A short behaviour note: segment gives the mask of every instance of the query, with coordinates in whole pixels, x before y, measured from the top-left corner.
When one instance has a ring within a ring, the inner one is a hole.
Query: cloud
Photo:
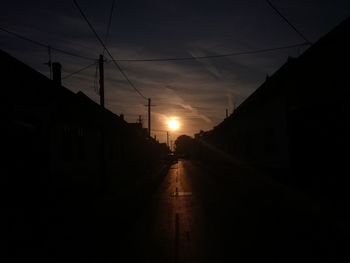
[[[139,2],[136,9],[134,1],[123,1],[119,3],[112,24],[112,29],[108,46],[115,59],[177,57],[205,55],[212,55],[288,45],[298,42],[298,36],[288,29],[278,16],[270,16],[274,12],[262,1],[220,1],[214,5],[201,1],[200,5],[190,1],[168,1],[153,0]],[[210,129],[224,119],[226,107],[231,110],[253,92],[265,79],[266,74],[270,75],[282,65],[288,56],[297,56],[301,51],[296,49],[269,53],[205,60],[137,63],[125,62],[119,63],[136,87],[157,106],[153,107],[154,127],[164,127],[164,120],[166,116],[176,115],[182,118],[183,124],[181,132],[192,135],[200,130]],[[6,8],[0,9],[0,19],[3,26],[34,39],[68,51],[97,59],[103,49],[71,1],[39,1],[7,1]],[[317,5],[311,2],[303,4],[306,8],[300,8],[301,4],[296,4],[292,1],[286,1],[284,8],[288,16],[299,25],[303,25],[302,31],[316,39],[337,24],[342,18],[346,17],[349,3],[341,4],[339,0],[331,4]],[[146,121],[147,115],[146,100],[140,97],[128,84],[112,63],[105,63],[105,88],[107,108],[118,114],[123,113],[128,121],[136,121],[136,117],[141,114]],[[48,61],[48,50],[3,34],[0,47],[49,77],[48,67],[43,64]],[[82,91],[95,101],[99,103],[99,98],[94,89],[95,68],[92,67],[63,81],[64,85],[75,92]],[[92,1],[82,1],[81,5],[100,36],[104,38],[110,3],[97,4]],[[92,62],[52,51],[52,59],[61,63],[63,67],[63,77],[84,67]],[[305,10],[299,16],[298,10]],[[19,2],[22,8],[18,8]]]

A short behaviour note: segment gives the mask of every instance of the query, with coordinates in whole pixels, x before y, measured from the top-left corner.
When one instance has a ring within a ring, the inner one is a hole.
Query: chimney
[[[60,63],[58,62],[54,62],[52,63],[53,75],[53,80],[55,84],[61,86],[62,83],[61,78],[61,69],[62,67]]]

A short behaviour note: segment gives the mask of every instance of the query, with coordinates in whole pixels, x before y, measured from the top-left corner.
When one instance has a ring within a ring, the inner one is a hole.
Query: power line
[[[151,131],[160,132],[170,132],[166,130],[153,129],[151,129]]]
[[[295,32],[302,38],[303,38],[306,43],[311,44],[313,43],[307,39],[291,22],[274,6],[269,0],[265,0],[268,4],[282,19],[291,27],[292,27]]]
[[[62,78],[62,79],[66,79],[85,70],[91,67],[92,66],[97,64],[99,62],[95,62],[93,63],[88,65],[78,70],[63,77]]]
[[[214,55],[200,56],[183,57],[167,58],[160,58],[138,59],[115,59],[117,60],[112,59],[113,62],[145,62],[178,61],[195,60],[204,59],[208,59],[226,57],[236,56],[270,52],[279,50],[288,49],[309,45],[311,44],[308,40],[307,42],[298,44],[278,47],[272,48],[249,51],[230,53]],[[0,31],[1,30],[16,37],[21,39],[43,47],[48,48],[51,46],[29,38],[23,36],[16,33],[0,27]],[[95,58],[89,57],[84,56],[66,51],[55,47],[51,47],[51,49],[64,54],[81,58],[91,60],[96,60]],[[120,65],[118,69],[120,70]]]
[[[113,0],[110,12],[107,28],[106,33],[105,40],[106,45],[109,37],[109,34],[111,26],[113,14],[115,2],[115,0]],[[106,50],[103,50],[103,56],[105,51]]]
[[[98,40],[105,50],[110,57],[116,67],[120,72],[131,87],[143,98],[147,100],[147,96],[146,98],[134,85],[127,76],[126,74],[120,66],[113,57],[113,56],[108,49],[101,38],[99,36],[94,28],[82,10],[78,4],[76,0],[73,0],[74,3],[82,16],[87,23],[90,28],[93,32]]]
[[[95,93],[99,95],[98,80],[98,76],[99,64],[96,64],[94,79],[94,83],[93,86]]]
[[[51,50],[55,50],[57,52],[71,56],[78,57],[83,59],[92,60],[96,60],[96,59],[89,57],[66,51],[62,49],[56,48],[44,43],[37,41],[14,32],[1,27],[0,26],[0,30],[9,34],[25,41],[31,42],[33,44],[47,48],[51,48]]]
[[[172,61],[183,61],[190,60],[209,59],[216,58],[229,57],[243,55],[255,54],[259,53],[263,53],[280,50],[289,49],[304,46],[309,45],[309,43],[299,43],[301,44],[296,44],[292,45],[277,47],[273,48],[261,49],[250,51],[238,52],[222,54],[215,55],[199,56],[184,57],[166,58],[160,58],[138,59],[118,59],[115,61],[122,62],[151,62]]]

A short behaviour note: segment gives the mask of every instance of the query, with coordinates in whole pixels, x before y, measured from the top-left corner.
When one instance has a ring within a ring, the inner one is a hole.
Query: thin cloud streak
[[[119,2],[113,19],[108,47],[116,59],[122,59],[156,57],[183,57],[205,55],[214,55],[245,50],[253,50],[288,45],[300,42],[299,37],[288,29],[263,1],[216,1],[214,5],[206,2],[172,1],[139,1],[137,10],[129,1]],[[224,119],[226,107],[231,112],[265,80],[267,74],[271,75],[287,60],[288,56],[298,56],[305,48],[293,49],[260,54],[215,59],[175,62],[119,63],[134,84],[139,89],[157,105],[153,110],[153,127],[165,128],[164,116],[178,115],[183,122],[180,132],[192,135],[200,130],[210,129]],[[39,41],[73,52],[98,59],[102,48],[79,15],[71,1],[51,2],[39,0],[37,1],[5,1],[0,12],[0,23],[3,27],[11,29]],[[281,6],[283,13],[303,31],[313,42],[326,33],[349,14],[349,1],[338,0],[316,4],[312,2],[303,3],[287,0]],[[134,122],[139,114],[147,122],[145,102],[128,85],[120,74],[110,63],[105,63],[105,91],[107,108],[118,114],[123,113],[127,120]],[[48,60],[47,49],[30,44],[1,33],[0,48],[49,77],[48,67],[44,65]],[[82,91],[98,104],[99,98],[94,86],[95,76],[95,68],[93,67],[62,81],[66,87],[75,92]],[[82,0],[82,7],[98,32],[101,36],[105,34],[110,7],[110,3],[100,4]],[[62,64],[63,76],[86,66],[89,62],[54,52],[51,57]],[[22,8],[17,8],[20,3]]]

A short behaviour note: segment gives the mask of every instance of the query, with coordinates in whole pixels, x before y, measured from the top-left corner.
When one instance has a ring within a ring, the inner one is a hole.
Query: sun
[[[167,124],[169,129],[173,131],[175,131],[179,129],[180,127],[180,123],[177,119],[173,118],[170,118],[172,119],[167,120]]]

